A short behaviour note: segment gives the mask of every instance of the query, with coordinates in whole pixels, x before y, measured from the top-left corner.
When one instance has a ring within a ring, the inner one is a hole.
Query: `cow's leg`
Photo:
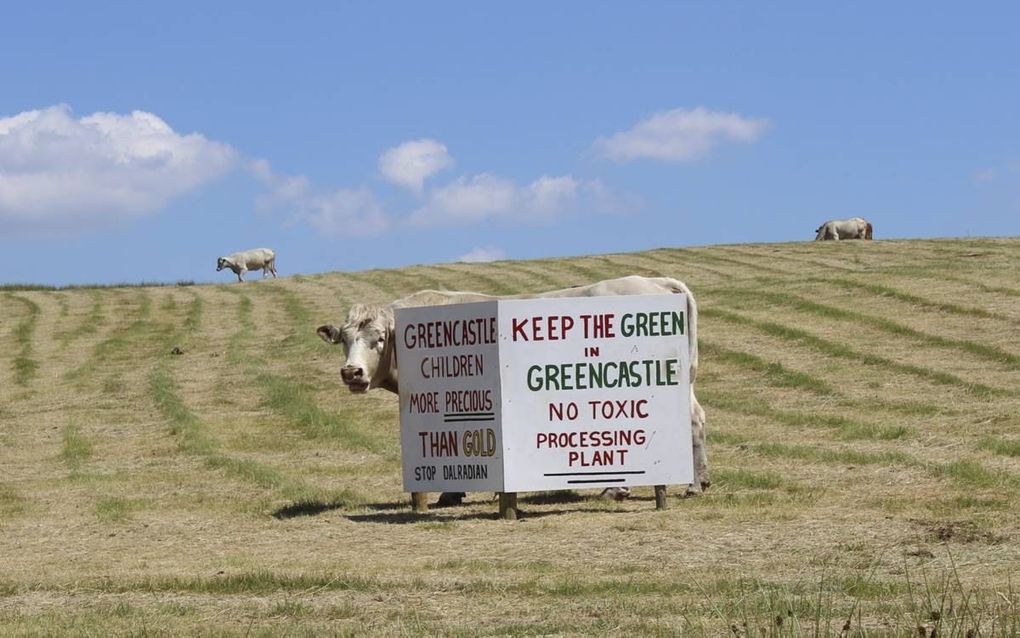
[[[631,493],[630,488],[626,486],[621,486],[619,487],[613,487],[605,488],[600,494],[600,499],[621,501],[630,497]]]
[[[241,267],[238,272],[237,274],[238,276],[239,282],[244,282],[244,275],[247,271],[247,269],[243,267]]]
[[[711,485],[706,443],[705,412],[691,391],[691,412],[692,442],[694,462],[694,482],[687,489],[687,495],[699,495]]]
[[[463,492],[442,492],[437,502],[437,507],[447,507],[457,505],[461,505],[463,498],[467,495]]]

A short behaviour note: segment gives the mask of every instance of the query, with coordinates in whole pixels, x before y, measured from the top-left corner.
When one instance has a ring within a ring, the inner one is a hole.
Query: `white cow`
[[[224,257],[219,257],[217,261],[217,272],[229,267],[237,275],[240,282],[244,282],[244,274],[249,271],[262,270],[263,279],[271,272],[274,278],[278,277],[275,267],[275,252],[268,248],[258,248],[245,251],[237,252]]]
[[[394,309],[401,308],[464,303],[500,299],[562,297],[596,297],[600,296],[685,293],[687,297],[689,324],[688,336],[691,361],[690,374],[690,399],[695,481],[688,489],[688,494],[697,494],[710,485],[710,480],[705,438],[705,412],[694,395],[694,384],[698,367],[697,306],[693,295],[684,283],[676,279],[661,277],[628,276],[587,285],[534,294],[527,294],[498,297],[480,293],[425,290],[397,300],[386,306],[369,306],[358,304],[352,306],[342,328],[324,324],[316,332],[327,343],[343,345],[347,359],[341,370],[342,382],[354,393],[363,393],[378,387],[398,394],[398,372],[396,362],[394,334],[395,326]]]
[[[824,222],[816,231],[816,241],[825,240],[856,239],[873,239],[873,228],[870,222],[860,217],[853,217],[845,220],[832,220]]]

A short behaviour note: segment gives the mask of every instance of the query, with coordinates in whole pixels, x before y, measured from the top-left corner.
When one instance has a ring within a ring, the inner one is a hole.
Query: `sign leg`
[[[666,507],[666,485],[657,485],[654,488],[655,494],[656,510],[664,510]]]
[[[428,511],[428,494],[423,492],[412,492],[412,507],[414,512],[420,513],[424,513]]]
[[[517,520],[517,493],[499,492],[499,509],[501,518],[505,520]]]

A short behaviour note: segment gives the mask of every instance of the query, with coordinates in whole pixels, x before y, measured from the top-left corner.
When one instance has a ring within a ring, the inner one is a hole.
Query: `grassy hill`
[[[307,635],[337,634],[756,634],[916,633],[919,626],[948,635],[1018,635],[1020,618],[1020,238],[734,245],[548,260],[445,265],[293,277],[228,285],[0,290],[0,633]],[[671,486],[668,510],[656,512],[650,487],[622,504],[602,502],[587,491],[522,496],[519,522],[498,521],[491,494],[471,494],[465,506],[415,515],[401,489],[396,397],[380,391],[353,397],[340,384],[341,351],[314,336],[316,325],[339,321],[352,302],[384,302],[421,288],[468,289],[501,294],[556,288],[631,273],[674,276],[689,284],[701,305],[701,365],[697,393],[707,412],[714,484],[703,498],[682,499],[683,488]]]

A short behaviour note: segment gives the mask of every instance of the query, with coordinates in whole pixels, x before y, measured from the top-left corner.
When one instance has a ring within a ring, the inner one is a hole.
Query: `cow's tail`
[[[681,281],[674,279],[669,279],[669,287],[671,292],[675,294],[684,293],[686,296],[688,323],[688,336],[690,360],[690,383],[693,385],[696,379],[698,364],[698,338],[697,329],[698,317],[697,304],[694,296],[688,287]]]

